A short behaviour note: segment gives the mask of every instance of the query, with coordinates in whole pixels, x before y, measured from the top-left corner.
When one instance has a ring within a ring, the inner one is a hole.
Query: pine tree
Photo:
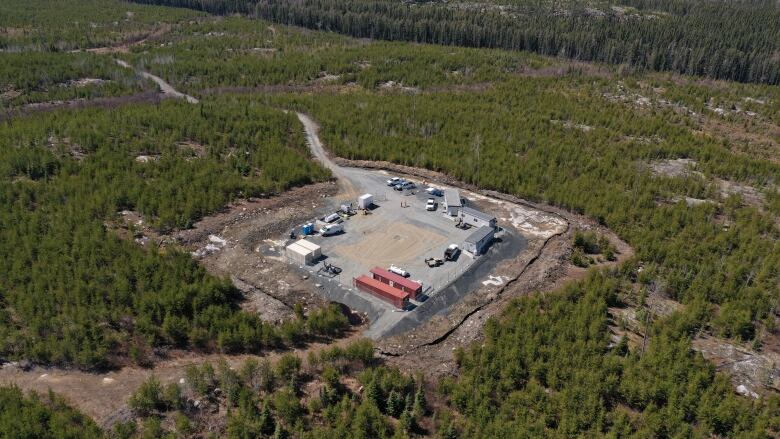
[[[422,417],[426,415],[428,410],[427,403],[424,393],[421,387],[417,389],[415,394],[414,403],[412,413],[417,417]]]
[[[399,420],[399,424],[402,429],[407,432],[410,433],[414,432],[417,427],[415,416],[405,409],[401,414]]]
[[[275,434],[276,429],[279,428],[278,422],[276,423],[272,413],[266,402],[263,406],[260,416],[259,425],[260,431],[264,434],[269,435],[273,433]]]
[[[371,402],[376,407],[382,412],[384,403],[381,390],[376,382],[376,380],[372,380],[366,387],[366,396],[367,400]]]
[[[288,439],[289,435],[289,434],[286,429],[279,424],[277,422],[275,429],[273,433],[273,439]]]
[[[402,398],[399,393],[394,390],[389,392],[387,399],[387,408],[386,413],[391,416],[397,418],[401,413],[404,409],[404,402]]]
[[[449,423],[445,429],[442,435],[442,439],[458,439],[459,436],[457,430],[454,425],[453,423]]]

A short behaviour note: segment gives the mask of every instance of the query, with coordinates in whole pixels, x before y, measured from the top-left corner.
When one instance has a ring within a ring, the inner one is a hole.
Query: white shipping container
[[[294,242],[286,247],[286,255],[289,260],[297,264],[302,265],[307,265],[312,263],[316,258],[314,255],[314,252],[302,246],[298,242]]]
[[[302,240],[296,241],[297,245],[311,252],[313,258],[316,259],[321,257],[321,247],[318,245],[305,239],[300,239]]]
[[[362,209],[368,209],[373,203],[373,195],[371,194],[364,194],[358,198],[358,207]]]

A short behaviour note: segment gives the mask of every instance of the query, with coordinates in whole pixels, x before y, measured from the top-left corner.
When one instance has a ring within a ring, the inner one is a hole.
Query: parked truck
[[[444,259],[447,261],[452,261],[456,259],[460,251],[460,250],[457,244],[451,244],[445,249],[444,254]]]

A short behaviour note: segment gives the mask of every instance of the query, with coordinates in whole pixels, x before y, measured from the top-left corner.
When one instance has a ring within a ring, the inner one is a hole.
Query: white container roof
[[[286,250],[290,251],[299,255],[306,256],[310,255],[314,252],[300,245],[296,242],[291,244],[286,247]]]
[[[313,252],[319,251],[321,248],[320,246],[316,244],[305,239],[302,239],[296,242],[299,246],[300,246],[304,248]]]

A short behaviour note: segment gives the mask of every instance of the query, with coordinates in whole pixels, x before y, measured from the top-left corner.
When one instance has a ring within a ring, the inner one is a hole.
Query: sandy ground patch
[[[442,245],[449,239],[444,235],[429,229],[427,230],[412,224],[405,223],[391,224],[387,223],[385,227],[379,228],[371,232],[365,232],[360,241],[354,244],[334,247],[336,253],[347,259],[352,260],[356,263],[381,266],[386,267],[400,260],[407,260],[412,259],[425,252],[432,246]]]

